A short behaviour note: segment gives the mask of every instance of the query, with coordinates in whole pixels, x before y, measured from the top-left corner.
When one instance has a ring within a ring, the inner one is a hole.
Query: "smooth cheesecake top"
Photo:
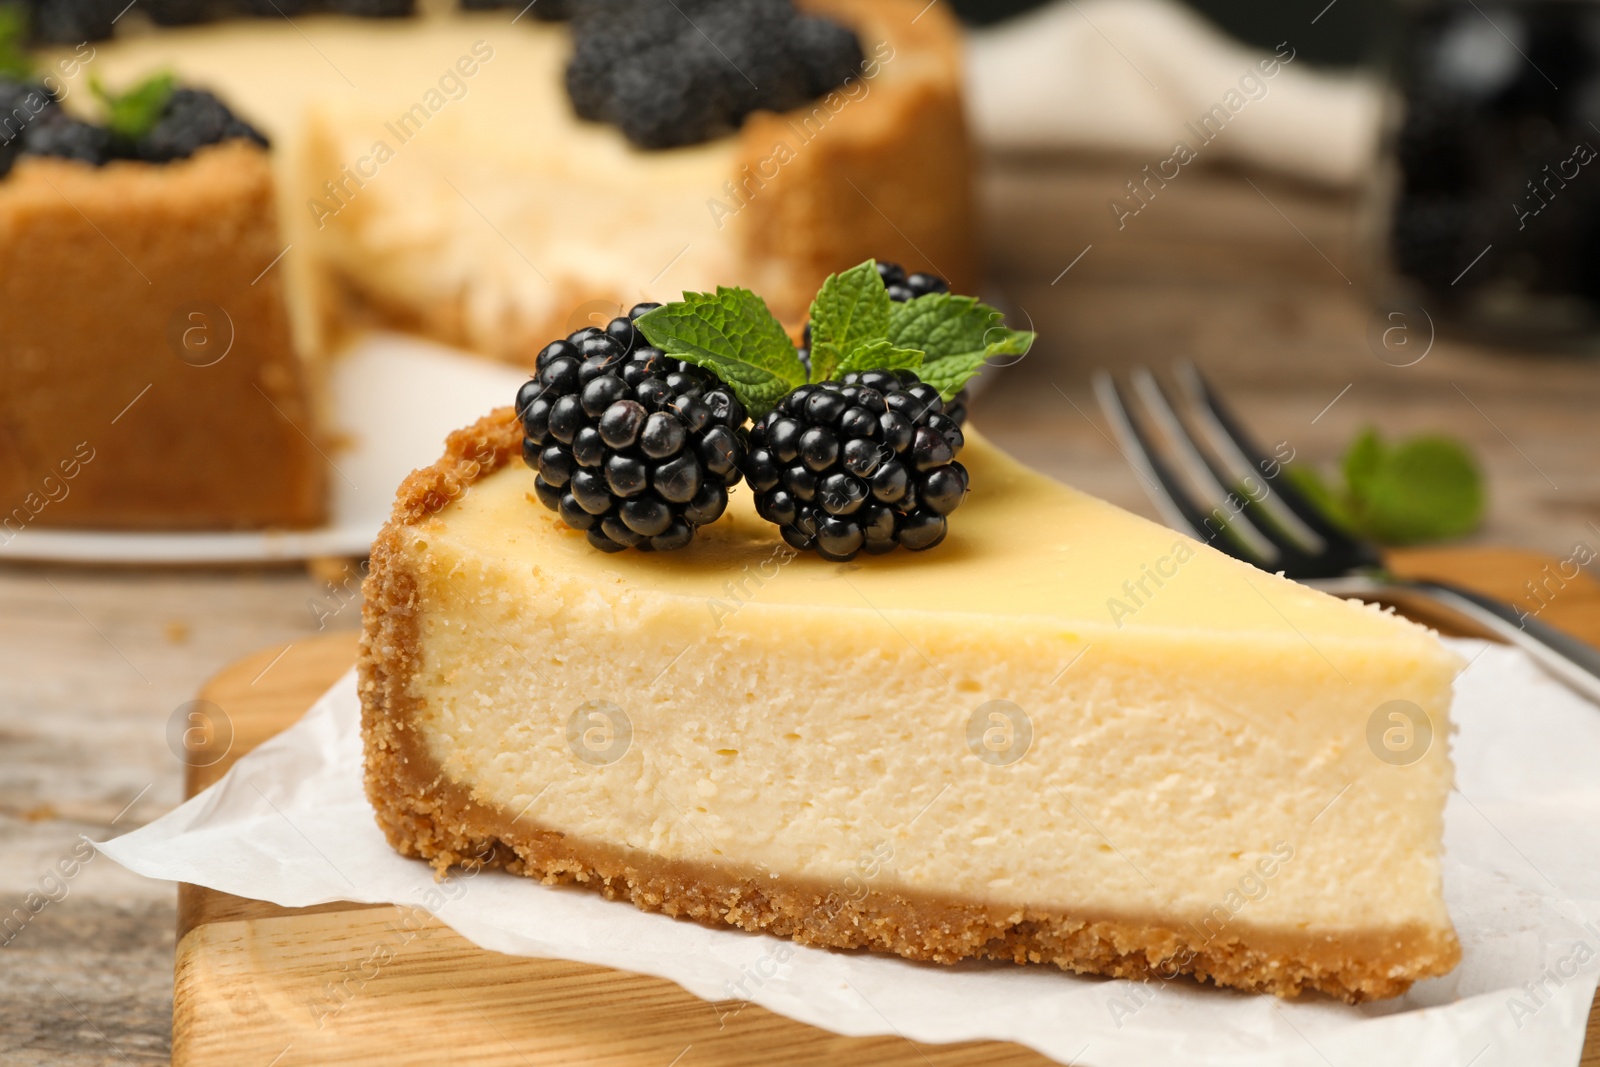
[[[789,607],[895,613],[1047,618],[1079,633],[1101,630],[1231,632],[1280,639],[1402,643],[1438,649],[1432,633],[1397,616],[1351,601],[1343,601],[1260,570],[1026,468],[969,428],[960,458],[970,471],[972,492],[952,521],[946,542],[928,552],[864,556],[849,564],[830,563],[807,553],[796,555],[778,537],[776,527],[755,514],[748,487],[734,487],[726,516],[700,530],[691,546],[678,552],[602,554],[535,499],[533,472],[516,459],[481,479],[439,512],[414,524],[431,553],[573,578],[618,591]]]

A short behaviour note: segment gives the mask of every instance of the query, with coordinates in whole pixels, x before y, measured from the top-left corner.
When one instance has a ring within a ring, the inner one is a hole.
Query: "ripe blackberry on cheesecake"
[[[689,294],[669,305],[642,303],[604,328],[584,328],[540,351],[535,376],[520,389],[515,406],[525,431],[523,458],[535,471],[535,496],[600,550],[683,548],[727,506],[727,490],[746,475],[756,493],[756,512],[779,526],[787,543],[838,562],[900,546],[920,552],[945,540],[947,520],[969,490],[968,471],[954,459],[965,441],[961,426],[943,412],[946,404],[994,353],[1025,353],[1033,335],[1004,328],[998,312],[969,297],[952,297],[941,283],[898,303],[889,296],[895,274],[870,260],[826,280],[813,303],[805,335],[814,352],[805,360],[761,298],[744,288]]]
[[[742,477],[744,406],[710,374],[643,343],[632,320],[660,305],[646,303],[611,321],[604,330],[588,327],[544,347],[537,359],[535,376],[518,392],[517,409],[524,429],[523,458],[538,473],[534,486],[538,499],[602,551],[678,549],[688,544],[697,528],[719,518],[727,506],[729,488]]]
[[[844,379],[800,387],[754,425],[744,470],[756,497],[756,512],[781,527],[784,540],[797,549],[815,549],[826,559],[847,563],[861,550],[878,555],[899,545],[915,552],[936,547],[947,534],[947,516],[959,506],[968,491],[968,471],[954,459],[965,441],[960,426],[940,412],[943,403],[937,390],[917,380],[913,371],[867,371],[847,373]]]

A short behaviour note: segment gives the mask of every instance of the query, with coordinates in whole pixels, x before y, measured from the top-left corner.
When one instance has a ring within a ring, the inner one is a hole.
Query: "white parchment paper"
[[[1519,652],[1499,646],[1453,641],[1473,663],[1458,680],[1453,748],[1459,782],[1446,816],[1446,895],[1465,951],[1461,966],[1444,978],[1418,983],[1404,998],[1353,1007],[1314,997],[1295,1002],[1206,988],[1183,979],[1138,983],[1073,976],[1053,968],[987,964],[948,967],[796,946],[784,940],[672,920],[581,890],[551,887],[496,871],[436,883],[429,866],[396,855],[380,834],[362,790],[358,707],[353,674],[342,679],[293,727],[240,760],[222,781],[161,818],[99,847],[133,871],[293,907],[335,901],[390,902],[426,909],[476,944],[505,953],[575,960],[664,977],[709,1001],[752,1001],[781,1014],[846,1035],[901,1034],[923,1042],[1010,1039],[1080,1067],[1169,1067],[1174,1063],[1239,1067],[1480,1067],[1577,1064],[1600,965],[1600,710],[1551,680]]]

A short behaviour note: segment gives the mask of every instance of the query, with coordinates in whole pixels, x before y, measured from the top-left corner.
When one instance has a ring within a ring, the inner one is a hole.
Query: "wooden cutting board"
[[[173,1021],[173,1063],[179,1067],[249,1064],[271,1067],[469,1063],[479,1067],[585,1064],[649,1067],[717,1067],[761,1063],[849,1065],[1037,1067],[1050,1061],[1015,1044],[921,1045],[899,1036],[844,1038],[736,1001],[710,1005],[666,981],[577,963],[507,956],[479,949],[440,923],[393,906],[339,904],[293,910],[181,884]],[[294,722],[355,660],[355,634],[337,634],[264,651],[224,669],[200,694],[223,709],[234,731],[226,757],[188,772],[189,796],[215,782],[239,756]],[[1513,550],[1450,549],[1397,553],[1391,561],[1397,572],[1446,579],[1534,608],[1526,582],[1546,588],[1542,619],[1600,644],[1600,584],[1585,574],[1558,585],[1545,577],[1558,561]],[[1581,1067],[1600,1067],[1600,1013],[1592,1013]]]

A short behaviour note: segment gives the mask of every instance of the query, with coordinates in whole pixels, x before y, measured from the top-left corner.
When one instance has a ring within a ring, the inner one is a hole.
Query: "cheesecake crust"
[[[293,342],[277,257],[282,256],[269,154],[252,144],[234,139],[166,164],[119,160],[99,168],[64,159],[25,157],[0,184],[0,479],[0,542],[29,526],[126,530],[231,530],[315,527],[326,515],[326,461],[319,451],[306,371]]]
[[[991,905],[865,886],[854,894],[757,869],[680,862],[560,833],[480,802],[443,772],[415,726],[419,702],[411,693],[411,676],[420,669],[418,584],[401,554],[411,527],[443,508],[520,453],[521,429],[509,407],[450,437],[444,458],[404,482],[391,520],[376,540],[366,585],[359,673],[367,791],[381,828],[399,853],[426,859],[442,873],[452,867],[500,867],[550,883],[577,883],[652,912],[784,936],[811,946],[889,951],[910,959],[950,963],[967,958],[1054,964],[1066,970],[1140,980],[1186,975],[1220,985],[1290,997],[1312,989],[1351,1002],[1399,995],[1416,979],[1446,973],[1459,961],[1460,947],[1450,930],[1408,926],[1337,934],[1286,934],[1236,921],[1215,934],[1160,916],[1115,915]]]

